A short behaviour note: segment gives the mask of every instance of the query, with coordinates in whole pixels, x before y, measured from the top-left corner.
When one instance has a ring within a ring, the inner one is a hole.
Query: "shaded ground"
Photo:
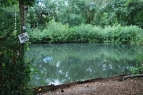
[[[36,94],[39,95],[143,95],[143,77],[139,77],[141,78],[129,78],[123,81],[120,81],[122,80],[115,78],[117,79],[112,78],[103,80],[99,80],[92,82],[85,83],[81,84],[76,84],[76,85],[65,88],[62,88],[62,87],[54,91],[51,91],[40,94]]]

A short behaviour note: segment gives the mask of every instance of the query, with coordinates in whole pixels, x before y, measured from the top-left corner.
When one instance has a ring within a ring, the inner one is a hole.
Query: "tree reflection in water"
[[[31,75],[31,83],[35,86],[42,86],[46,85],[51,84],[51,83],[56,85],[75,81],[79,80],[83,80],[101,77],[107,77],[117,75],[130,73],[128,69],[128,67],[134,66],[135,65],[138,53],[142,51],[142,46],[132,45],[125,45],[105,44],[85,43],[67,43],[63,44],[38,44],[30,45],[30,50],[26,52],[26,56],[31,60],[34,58],[35,59],[32,64],[32,67],[33,71]]]

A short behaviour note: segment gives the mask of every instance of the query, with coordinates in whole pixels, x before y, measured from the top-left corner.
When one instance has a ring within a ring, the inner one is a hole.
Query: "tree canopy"
[[[20,1],[25,1],[23,2],[27,5],[33,5],[35,0],[0,0],[0,5],[3,6],[8,6],[16,4]]]
[[[28,22],[37,22],[42,27],[52,19],[54,18],[57,22],[61,22],[64,24],[68,23],[71,27],[72,26],[78,25],[82,23],[96,25],[102,26],[118,24],[125,25],[137,25],[141,27],[143,27],[142,13],[143,13],[143,4],[142,0],[37,0],[35,6],[31,7],[29,10],[28,18]]]

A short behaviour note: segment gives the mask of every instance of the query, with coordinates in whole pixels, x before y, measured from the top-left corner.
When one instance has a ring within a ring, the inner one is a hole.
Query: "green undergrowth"
[[[64,24],[57,22],[56,23],[53,19],[50,23],[49,22],[45,28],[46,29],[41,30],[37,28],[35,29],[28,28],[29,35],[30,37],[30,41],[33,43],[65,43],[69,42],[76,43],[82,42],[83,43],[124,43],[135,44],[139,44],[143,42],[143,38],[142,37],[143,33],[143,29],[142,29],[137,26],[120,26],[122,25],[107,26],[103,28],[102,28],[99,26],[95,26],[88,24],[82,24],[78,26],[71,27],[70,28],[68,24]]]
[[[15,22],[14,14],[13,12],[9,12],[6,10],[4,10],[0,9],[1,13],[0,18],[0,95],[33,95],[32,89],[30,83],[30,68],[29,66],[30,64],[24,55],[24,51],[26,50],[27,46],[27,44],[19,44],[18,35],[20,34],[19,31],[20,30],[15,30],[14,31],[15,27],[13,23]],[[19,25],[17,22],[17,26],[19,27]]]
[[[30,82],[30,70],[29,66],[30,64],[24,55],[24,51],[26,50],[27,45],[25,44],[19,44],[17,37],[17,36],[13,35],[16,33],[12,33],[11,30],[8,34],[4,35],[0,34],[0,41],[1,45],[0,43],[0,95],[32,95],[32,90],[29,80]],[[8,37],[7,35],[10,33],[10,34]],[[17,35],[17,33],[15,34]]]
[[[131,72],[133,74],[143,74],[143,55],[140,53],[137,57],[137,59],[136,66],[128,68]]]

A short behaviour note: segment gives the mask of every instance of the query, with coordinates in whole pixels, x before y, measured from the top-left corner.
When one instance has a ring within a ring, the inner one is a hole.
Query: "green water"
[[[130,73],[128,69],[130,67],[135,66],[136,60],[137,60],[137,56],[142,50],[142,46],[138,45],[125,45],[105,44],[85,43],[65,43],[63,44],[38,44],[30,45],[29,48],[31,49],[26,52],[26,55],[28,59],[32,60],[31,68],[32,72],[31,77],[31,81],[32,85],[37,86],[42,86],[51,84],[51,83],[56,85],[61,84],[67,83],[79,80],[84,80],[96,78],[101,77],[107,77],[124,74],[128,74]]]

